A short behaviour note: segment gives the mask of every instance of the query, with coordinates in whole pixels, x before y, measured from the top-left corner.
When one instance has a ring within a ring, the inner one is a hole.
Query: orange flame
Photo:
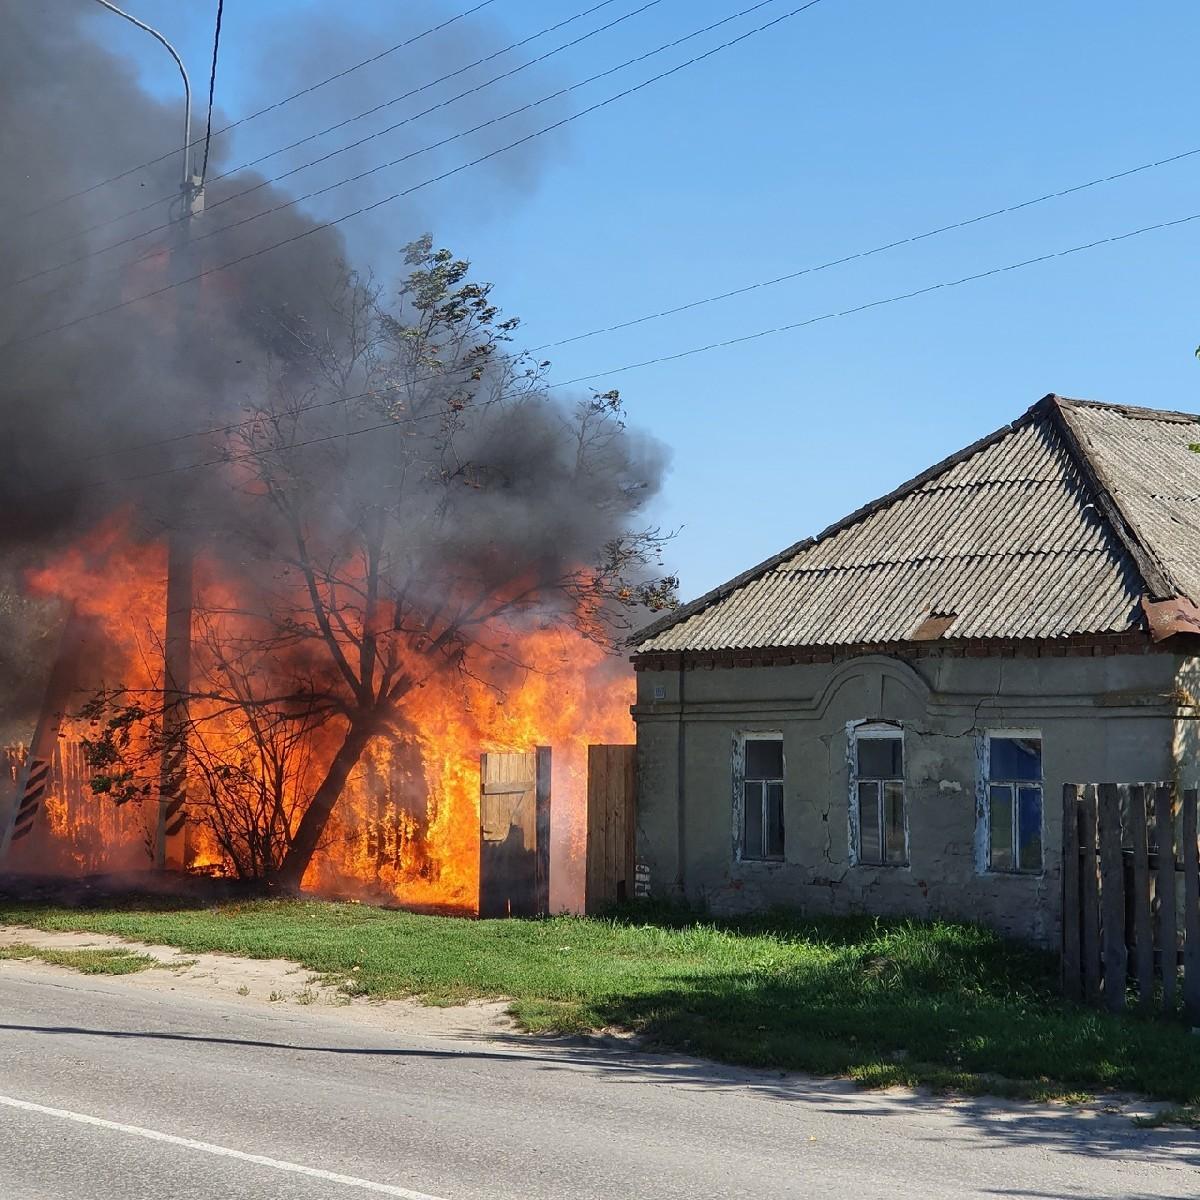
[[[464,673],[428,678],[406,697],[401,713],[411,733],[376,737],[353,770],[303,882],[305,888],[327,894],[353,894],[414,906],[474,912],[479,896],[479,755],[484,751],[529,750],[544,744],[553,750],[551,907],[560,910],[583,908],[587,746],[596,742],[631,742],[633,682],[624,664],[582,635],[555,626],[514,635],[506,652],[516,664],[502,690],[487,685],[468,654]],[[144,690],[160,687],[166,558],[161,542],[138,543],[128,535],[128,521],[113,517],[27,578],[33,592],[73,602],[80,612],[99,619],[104,635],[103,664],[92,682]],[[56,855],[83,871],[118,863],[128,865],[131,847],[146,846],[145,829],[128,818],[115,825],[104,797],[79,799],[62,783],[46,804],[50,839],[60,848],[84,843],[88,851]],[[302,804],[327,764],[340,734],[336,724],[315,731],[290,780],[291,803]],[[233,866],[204,820],[192,820],[189,830],[192,869],[228,874]],[[201,600],[236,610],[237,582],[211,560],[196,563]],[[205,723],[204,743],[219,755],[237,740],[236,722],[211,716]],[[189,779],[189,811],[198,813],[197,780]],[[62,733],[71,740],[87,731],[70,721]],[[201,631],[196,629],[197,654],[203,654]]]

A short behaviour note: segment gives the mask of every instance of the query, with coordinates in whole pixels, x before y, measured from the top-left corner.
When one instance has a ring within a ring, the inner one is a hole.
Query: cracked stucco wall
[[[783,905],[814,913],[868,913],[968,918],[1045,945],[1057,944],[1060,923],[1061,791],[1065,782],[1129,782],[1177,777],[1191,768],[1197,732],[1179,682],[1190,670],[1199,695],[1200,675],[1192,660],[1166,653],[1093,657],[923,657],[911,661],[872,655],[836,663],[638,672],[638,860],[648,869],[650,894],[685,898],[721,913]],[[1040,730],[1043,740],[1045,870],[1036,876],[980,872],[977,862],[977,743],[986,729]],[[847,724],[861,720],[900,722],[904,729],[910,862],[907,867],[850,865]],[[782,730],[785,761],[785,861],[737,862],[732,834],[732,746],[739,734]]]

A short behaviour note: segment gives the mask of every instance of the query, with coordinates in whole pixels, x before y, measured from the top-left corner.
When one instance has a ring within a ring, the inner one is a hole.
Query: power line
[[[888,250],[912,244],[1074,194],[1102,184],[1123,179],[1153,168],[1174,163],[1200,154],[1200,147],[1092,179],[900,238],[869,249],[861,250],[824,262],[634,318],[576,334],[530,348],[518,354],[500,356],[499,360],[512,364],[537,353],[631,327],[776,285],[851,262],[865,259]],[[103,451],[66,461],[92,461],[155,448],[196,438],[231,432],[253,425],[257,417],[224,425]],[[306,405],[293,410],[297,415],[377,394],[373,389],[358,394]],[[447,376],[431,373],[421,379],[442,379]]]
[[[535,346],[517,355],[502,356],[502,360],[512,363],[530,355],[624,329],[769,287],[887,251],[1023,210],[1050,200],[1065,197],[1101,184],[1122,179],[1152,168],[1177,162],[1200,153],[1197,148],[1093,179],[891,241],[869,249],[857,251],[828,261],[672,307]],[[253,425],[253,419],[100,452],[69,461],[91,461],[154,448],[200,437],[230,432]],[[323,401],[296,409],[298,414],[375,394],[369,391],[333,401]],[[445,378],[431,373],[427,378]]]
[[[461,67],[353,116],[222,172],[210,181],[214,183],[245,170],[249,170],[278,155],[290,151],[437,86],[560,29],[613,4],[617,0],[600,0],[600,2]],[[147,203],[46,242],[37,247],[39,252],[76,239],[156,208],[177,198],[177,191],[159,197]],[[98,254],[130,243],[169,226],[169,222],[137,233],[92,252]],[[90,255],[83,255],[10,282],[7,286],[14,286],[67,267]],[[586,36],[605,31],[609,26],[605,26]]]
[[[477,4],[406,40],[395,44],[376,54],[228,124],[215,132],[219,135],[286,105],[414,44],[491,5],[497,0],[481,0]],[[8,220],[24,220],[83,196],[176,155],[179,147],[174,147],[169,151],[73,193],[60,197]],[[202,140],[198,138],[188,144],[190,149]]]
[[[251,260],[274,250],[301,240],[408,196],[424,188],[443,181],[536,139],[672,76],[808,10],[818,4],[822,0],[807,0],[807,2],[706,51],[555,122],[437,175],[330,220],[318,223],[305,230],[218,265],[200,271],[192,275],[135,297],[130,298],[25,336],[9,340],[5,346],[24,344],[76,326],[85,322],[160,295]],[[650,52],[630,62],[640,61],[703,32],[714,25]],[[760,2],[717,23],[723,24],[775,0],[760,0]],[[626,63],[597,75],[593,79],[612,73],[630,64]],[[565,94],[583,85],[577,84],[560,90],[555,96]],[[369,171],[342,183],[352,182],[374,171]],[[482,128],[502,118],[496,118],[478,127]],[[519,112],[535,106],[529,103]],[[541,104],[551,96],[535,103]]]
[[[210,73],[207,114],[202,168],[200,173],[201,187],[206,179],[212,134],[212,122],[217,65],[223,13],[224,0],[218,0],[217,5],[213,49]]]
[[[866,311],[981,280],[1154,232],[1183,225],[1200,219],[1199,213],[1161,222],[1118,234],[947,281],[943,281],[904,293],[878,299],[841,310],[834,310],[814,317],[695,347],[686,350],[568,379],[549,386],[564,387],[645,367],[674,361],[715,350],[738,345]]]
[[[479,84],[347,145],[231,194],[208,206],[206,211],[210,214],[221,206],[243,198],[386,135],[523,71],[599,35],[663,2],[663,0],[646,0],[640,6],[603,25]],[[439,147],[524,111],[533,105],[525,105],[481,125],[446,138],[365,172],[294,198],[256,214],[192,237],[194,243],[308,200]],[[210,182],[215,182],[251,168],[270,158],[298,147],[428,89],[472,68],[484,59],[434,80],[356,116],[342,121],[218,175]],[[187,217],[173,218],[95,249],[13,280],[4,286],[15,287],[167,230]],[[51,246],[157,207],[174,196],[164,196],[130,212],[100,223],[47,245]],[[601,3],[512,45],[517,46],[542,36],[614,2],[606,0]],[[156,255],[155,248],[113,269],[124,270]],[[776,0],[761,0],[760,7]],[[508,48],[488,57],[507,52]],[[595,77],[575,86],[594,81]]]
[[[1160,222],[993,268],[801,320],[706,344],[681,351],[578,376],[554,383],[541,385],[544,390],[553,390],[758,340],[953,288],[1124,241],[1150,233],[1178,227],[1200,220],[1200,211],[1186,216]],[[90,481],[30,494],[48,495],[135,482],[240,461],[250,461],[286,451],[379,431],[415,421],[432,419],[437,413],[396,419],[356,430],[344,431],[258,451],[209,459],[142,474]],[[352,400],[401,390],[406,384],[323,402],[295,410],[292,415],[315,409],[345,404]],[[502,395],[485,402],[464,402],[456,411],[485,407],[501,399],[514,398],[529,393],[516,393],[507,397]],[[229,430],[256,423],[260,417],[222,428]],[[197,434],[146,445],[163,444]]]
[[[1008,215],[1048,201],[1065,197],[1108,183],[1117,181],[1153,169],[1178,162],[1200,154],[1198,147],[1041,195],[873,247],[713,295],[533,347],[527,352],[531,354],[557,348],[604,334],[621,331],[653,320],[682,313],[713,303],[743,295],[802,277],[961,229],[1001,216]]]
[[[193,245],[326,194],[496,125],[671,49],[777,1],[758,0],[753,5],[711,24],[540,98],[386,162],[224,225],[192,236]],[[385,129],[228,196],[208,208],[209,213],[224,204],[237,200],[360,146],[429,114],[612,27],[662,1],[648,0],[644,4],[609,23],[518,67],[411,116]],[[168,229],[182,218],[175,218],[144,231],[13,282],[15,286],[136,241],[151,234]],[[115,269],[125,269],[156,256],[158,249],[146,252]]]

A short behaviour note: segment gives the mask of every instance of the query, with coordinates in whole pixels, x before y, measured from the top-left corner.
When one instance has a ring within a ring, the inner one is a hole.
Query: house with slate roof
[[[643,629],[634,639],[639,792],[637,850],[641,891],[691,900],[722,912],[789,906],[812,912],[865,912],[972,919],[1043,944],[1056,943],[1061,917],[1061,793],[1066,782],[1198,781],[1195,720],[1200,709],[1200,416],[1049,396],[1017,419],[883,497]]]

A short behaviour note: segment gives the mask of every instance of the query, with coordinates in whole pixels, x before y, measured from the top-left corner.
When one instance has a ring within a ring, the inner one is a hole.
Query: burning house
[[[0,801],[5,869],[59,874],[172,867],[470,912],[480,907],[480,864],[509,857],[528,865],[543,906],[577,907],[582,899],[588,745],[630,742],[633,682],[613,648],[639,607],[670,591],[653,579],[659,539],[642,514],[662,475],[663,452],[626,428],[615,395],[551,399],[541,364],[515,349],[514,328],[466,264],[424,237],[409,243],[403,279],[385,284],[349,268],[342,238],[253,173],[228,172],[209,185],[203,228],[181,240],[179,206],[157,210],[149,234],[110,254],[147,194],[171,196],[176,172],[168,160],[119,174],[174,138],[175,115],[135,88],[129,73],[66,15],[50,34],[25,6],[9,6],[0,93],[10,112],[38,107],[51,81],[81,116],[68,132],[9,127],[1,211],[27,215],[28,234],[0,246],[0,400],[7,418],[0,531],[7,792]],[[498,894],[483,906],[518,912],[525,903]],[[68,55],[76,68],[68,79],[50,65]],[[73,196],[70,204],[39,210],[46,196]]]

